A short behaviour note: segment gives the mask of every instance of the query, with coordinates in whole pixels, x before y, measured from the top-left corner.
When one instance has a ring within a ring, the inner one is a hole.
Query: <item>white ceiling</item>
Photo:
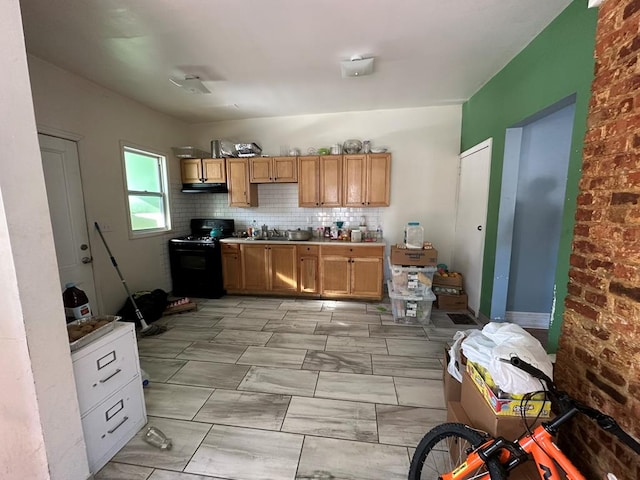
[[[193,123],[229,119],[429,106],[460,103],[469,98],[533,39],[572,0],[21,0],[27,49],[30,53],[162,112]],[[339,63],[356,54],[376,57],[373,75],[342,79]],[[197,74],[212,93],[207,95],[193,95],[171,84],[168,78]]]

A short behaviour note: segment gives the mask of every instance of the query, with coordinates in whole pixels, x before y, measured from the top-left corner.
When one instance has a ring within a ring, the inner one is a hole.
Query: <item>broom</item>
[[[124,279],[116,261],[105,239],[97,222],[93,222],[105,247],[112,263],[115,268],[120,279],[133,306],[135,311],[136,316],[139,321],[142,328],[140,332],[141,336],[151,336],[161,334],[167,330],[166,326],[152,325],[147,324],[132,295]]]

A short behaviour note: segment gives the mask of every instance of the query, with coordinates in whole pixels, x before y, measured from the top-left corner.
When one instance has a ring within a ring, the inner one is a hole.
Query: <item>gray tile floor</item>
[[[471,328],[466,325],[455,325],[446,314],[433,309],[430,325],[403,325],[394,323],[388,303],[286,299],[229,296],[216,300],[198,300],[198,310],[159,319],[170,328],[160,336],[140,339],[138,347],[142,367],[150,377],[150,385],[144,390],[149,422],[173,439],[171,451],[161,451],[142,441],[142,430],[95,476],[96,480],[194,480],[217,479],[254,480],[316,479],[383,480],[406,479],[411,453],[423,434],[446,418],[441,383],[443,347],[456,331]]]

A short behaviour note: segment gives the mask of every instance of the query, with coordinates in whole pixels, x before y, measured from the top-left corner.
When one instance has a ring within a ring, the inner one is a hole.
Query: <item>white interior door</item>
[[[461,154],[459,175],[455,235],[452,264],[453,269],[463,274],[465,290],[468,296],[468,307],[477,317],[479,313],[482,279],[482,273],[488,198],[492,140],[488,139]]]
[[[87,229],[77,148],[76,142],[47,135],[39,134],[39,140],[57,258],[62,291],[66,283],[73,282],[86,293],[93,311],[97,312],[97,306],[92,265],[92,258]]]

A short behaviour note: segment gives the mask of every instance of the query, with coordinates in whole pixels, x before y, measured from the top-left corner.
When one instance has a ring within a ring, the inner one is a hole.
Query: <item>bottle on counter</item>
[[[376,230],[376,242],[381,242],[383,239],[383,235],[382,226],[380,225],[379,224]]]
[[[65,315],[68,322],[91,316],[91,310],[88,298],[84,291],[76,287],[75,282],[70,282],[65,285],[65,289],[63,293],[63,302],[65,309]]]
[[[251,226],[252,233],[252,237],[256,238],[259,237],[261,231],[256,220],[254,219]]]

